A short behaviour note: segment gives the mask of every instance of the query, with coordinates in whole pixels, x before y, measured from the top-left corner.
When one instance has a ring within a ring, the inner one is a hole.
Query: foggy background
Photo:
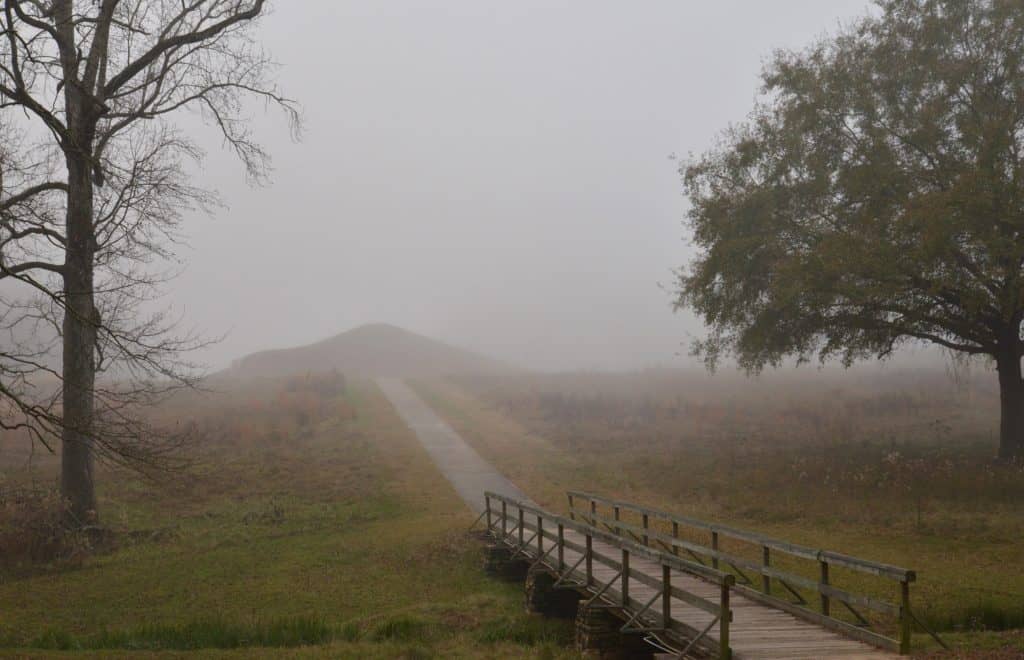
[[[742,121],[754,105],[762,64],[774,48],[799,48],[869,10],[866,0],[802,0],[686,2],[497,2],[474,0],[360,2],[308,0],[278,3],[261,28],[265,45],[282,65],[278,78],[287,94],[303,103],[306,126],[302,142],[291,142],[284,120],[253,108],[263,141],[275,158],[272,186],[249,188],[239,164],[225,151],[212,146],[201,178],[220,191],[230,208],[186,222],[185,268],[165,300],[203,333],[228,337],[196,357],[216,369],[251,351],[309,343],[368,322],[386,322],[529,367],[546,369],[613,368],[687,365],[687,344],[702,327],[690,314],[671,312],[672,270],[691,260],[677,163],[668,156],[702,152],[730,122]]]

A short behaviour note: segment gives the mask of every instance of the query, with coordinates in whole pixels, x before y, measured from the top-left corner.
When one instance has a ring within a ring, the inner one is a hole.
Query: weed
[[[49,628],[29,643],[30,647],[48,650],[78,650],[83,648],[80,642],[70,633],[64,630]]]
[[[477,633],[478,642],[485,644],[508,643],[532,647],[546,644],[561,645],[566,645],[572,642],[572,634],[571,627],[563,621],[538,617],[510,619],[505,618],[489,622],[480,628]]]
[[[428,622],[408,616],[397,616],[386,620],[380,623],[374,628],[371,637],[374,641],[398,641],[402,642],[421,641],[427,641],[430,637],[431,627]]]
[[[337,634],[338,639],[347,642],[355,642],[360,640],[363,636],[363,631],[361,626],[356,622],[347,622],[340,627]]]

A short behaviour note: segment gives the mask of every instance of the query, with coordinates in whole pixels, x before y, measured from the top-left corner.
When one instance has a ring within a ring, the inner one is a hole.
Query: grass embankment
[[[568,395],[571,413],[563,416],[539,410],[537,401],[547,396],[536,382],[519,386],[416,382],[416,388],[475,448],[536,500],[558,512],[566,510],[566,489],[579,489],[644,504],[688,516],[757,531],[789,541],[913,568],[919,573],[912,594],[915,612],[962,653],[1000,648],[1000,658],[1024,655],[1024,640],[1019,633],[997,632],[1024,626],[1024,506],[1024,473],[992,467],[990,444],[982,448],[942,435],[939,449],[889,438],[882,447],[858,437],[822,444],[754,442],[729,437],[730,415],[715,415],[695,404],[691,409],[706,412],[702,439],[680,419],[672,420],[649,399],[634,407],[606,393],[590,402],[593,415],[586,410],[585,397]],[[894,600],[895,584],[833,568],[833,582]],[[775,565],[816,579],[815,568],[777,558]],[[759,549],[737,545],[725,548],[760,562]],[[914,646],[926,652],[937,648],[927,636],[918,635]],[[780,424],[778,410],[764,410],[769,423]],[[671,408],[685,410],[688,403],[672,395]],[[850,618],[836,603],[832,614]],[[890,424],[883,409],[875,422]],[[621,404],[621,414],[600,419]],[[893,622],[878,621],[893,634]],[[836,399],[838,409],[850,402]]]
[[[521,587],[488,579],[480,568],[479,544],[465,534],[473,518],[374,386],[356,383],[344,396],[311,398],[268,385],[250,398],[233,394],[229,401],[190,399],[168,415],[199,408],[209,443],[201,465],[171,484],[155,485],[120,471],[103,473],[102,510],[105,522],[118,530],[114,549],[69,563],[6,565],[0,571],[0,654],[36,657],[77,650],[104,657],[149,651],[170,655],[185,651],[253,657],[560,657],[568,654],[571,627],[525,614]]]

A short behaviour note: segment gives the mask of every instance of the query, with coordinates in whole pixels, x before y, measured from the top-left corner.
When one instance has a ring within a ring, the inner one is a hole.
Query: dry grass
[[[780,538],[917,569],[920,577],[913,590],[917,614],[969,647],[982,644],[987,631],[1024,627],[1024,575],[1015,568],[1024,564],[1024,471],[993,462],[996,399],[986,374],[958,384],[941,372],[866,373],[840,374],[813,372],[810,378],[767,377],[759,381],[668,372],[625,375],[548,375],[417,383],[418,389],[478,450],[541,503],[564,510],[566,489],[589,490],[692,516],[757,530]],[[836,575],[858,588],[891,596],[892,585],[869,583],[853,576]]]
[[[75,565],[104,545],[103,535],[90,530],[71,530],[64,523],[66,508],[63,501],[52,488],[10,486],[0,490],[0,565],[8,568],[45,562]]]

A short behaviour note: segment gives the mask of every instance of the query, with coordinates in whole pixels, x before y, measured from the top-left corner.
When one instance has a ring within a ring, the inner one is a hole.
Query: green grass
[[[427,642],[438,633],[428,621],[408,616],[400,616],[385,620],[376,625],[371,635],[372,640],[378,641]]]
[[[491,645],[502,643],[508,643],[530,647],[547,645],[556,646],[568,646],[572,641],[570,632],[562,622],[545,618],[518,618],[495,619],[480,627],[475,638],[482,644]]]
[[[322,619],[300,617],[261,623],[240,624],[217,620],[196,621],[180,624],[150,624],[136,629],[111,632],[107,631],[78,637],[64,630],[48,630],[27,645],[32,648],[54,650],[97,650],[101,649],[152,650],[232,649],[250,647],[293,647],[328,643],[342,636]]]
[[[367,384],[351,387],[344,406],[358,414],[337,416],[334,404],[327,405],[303,428],[280,424],[272,440],[262,434],[272,421],[284,416],[273,391],[249,401],[239,395],[231,405],[208,405],[209,420],[225,434],[200,467],[175,481],[156,485],[120,472],[103,473],[102,516],[118,530],[116,548],[72,563],[6,565],[0,569],[0,647],[31,657],[71,652],[104,655],[104,651],[198,652],[202,655],[365,657],[532,657],[538,653],[573,658],[563,636],[537,634],[527,644],[495,638],[485,650],[478,640],[485,631],[508,625],[531,629],[533,619],[522,609],[522,587],[488,579],[481,568],[480,545],[466,533],[472,516],[374,386]]]

